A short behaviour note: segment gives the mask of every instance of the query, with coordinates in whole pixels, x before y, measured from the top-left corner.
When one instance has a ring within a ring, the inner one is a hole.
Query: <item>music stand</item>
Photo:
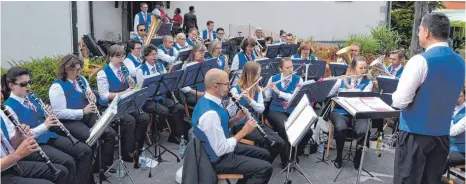
[[[87,35],[83,35],[82,40],[83,38],[83,40],[87,46],[91,55],[95,57],[100,56],[106,56],[106,54],[101,48],[95,41],[91,36]]]
[[[292,59],[292,61],[293,67],[296,73],[296,75],[303,77],[306,77],[307,66],[310,62],[309,60],[297,59]]]
[[[262,39],[257,39],[258,43],[262,46],[263,49],[266,45],[266,40]]]
[[[261,70],[262,69],[274,68],[273,67],[271,63],[273,60],[274,59],[264,58],[259,58],[261,59],[257,59],[256,62],[257,63],[261,66]]]
[[[223,43],[222,44],[222,54],[224,54],[228,55],[229,58],[233,58],[236,53],[236,47],[235,43],[231,42],[225,42]],[[230,59],[229,62],[232,62],[232,59]]]
[[[261,69],[261,76],[262,78],[260,82],[259,83],[260,86],[264,86],[267,85],[268,82],[271,77],[276,74],[276,69],[272,68],[267,68],[269,69]]]
[[[158,34],[157,32],[158,36],[160,36],[171,35],[171,31],[173,24],[169,23],[170,24],[162,24],[158,31]]]
[[[280,48],[280,44],[270,44],[272,45],[268,45],[267,48],[266,57],[269,58],[276,58],[279,54],[280,50],[279,52]]]
[[[289,142],[292,146],[290,149],[289,161],[286,167],[274,176],[271,180],[276,177],[280,174],[286,171],[286,177],[284,183],[291,184],[292,180],[289,177],[290,170],[293,168],[297,171],[307,180],[309,184],[313,184],[304,173],[304,172],[296,161],[297,155],[297,151],[295,151],[293,156],[293,149],[296,149],[302,139],[309,130],[314,123],[318,120],[318,117],[310,105],[307,97],[303,96],[299,101],[299,102],[295,109],[290,115],[285,123],[285,128],[288,138]]]
[[[192,49],[190,48],[186,49],[181,49],[178,54],[178,55],[175,60],[176,61],[181,61],[183,62],[187,60],[189,56],[192,51]]]
[[[378,86],[381,92],[381,93],[390,94],[394,93],[396,90],[398,85],[399,79],[395,78],[384,77],[378,76],[377,78],[376,76],[377,83],[378,81]]]
[[[290,57],[298,52],[297,51],[297,50],[299,46],[297,45],[281,44],[280,46],[279,53],[280,57]]]
[[[348,65],[344,64],[333,63],[329,63],[329,67],[331,71],[331,75],[334,76],[338,76],[345,75],[348,67]]]
[[[356,183],[359,184],[360,180],[361,171],[365,171],[369,175],[372,177],[374,176],[362,168],[364,160],[365,153],[367,148],[365,145],[367,144],[368,133],[371,125],[371,119],[379,119],[388,118],[399,117],[400,113],[400,110],[394,109],[385,103],[377,97],[341,97],[339,93],[339,96],[331,99],[347,111],[353,118],[353,125],[356,119],[368,119],[368,125],[366,129],[364,142],[363,145],[363,150],[358,171],[358,174]],[[359,92],[364,94],[359,96],[369,96],[374,94],[364,92]],[[358,92],[353,92],[353,94],[347,93],[353,96]],[[338,175],[343,171],[344,165]]]
[[[151,44],[157,47],[158,46],[161,44],[162,44],[163,40],[162,42],[162,38],[155,38],[151,39],[150,45]]]
[[[307,68],[306,79],[312,79],[317,81],[318,80],[324,76],[325,72],[326,64],[328,64],[324,61],[316,60],[312,60],[308,66],[307,64]]]

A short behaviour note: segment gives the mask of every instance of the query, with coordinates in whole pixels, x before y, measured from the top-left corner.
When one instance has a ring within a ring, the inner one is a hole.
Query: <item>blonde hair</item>
[[[239,80],[238,79],[238,84],[241,89],[246,89],[250,87],[256,80],[260,74],[260,69],[261,69],[259,64],[255,62],[247,62],[244,67],[242,71],[242,74]],[[255,85],[248,93],[251,98],[254,98],[255,92],[260,90],[258,85]]]
[[[307,41],[303,41],[302,43],[301,41],[300,47],[298,49],[298,53],[301,54],[301,51],[304,49],[308,49],[309,47],[310,51],[309,55],[312,55],[314,52],[314,50],[312,46],[311,42]]]
[[[178,42],[178,39],[185,38],[186,38],[186,35],[183,33],[178,33],[176,36],[176,42]]]

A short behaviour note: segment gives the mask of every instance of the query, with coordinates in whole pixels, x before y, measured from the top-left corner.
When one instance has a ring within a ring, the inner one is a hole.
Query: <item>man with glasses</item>
[[[217,31],[217,39],[215,39],[223,43],[224,42],[228,41],[227,40],[225,37],[225,32],[223,28],[222,27],[218,27],[220,28],[217,28],[216,33]]]
[[[232,174],[243,174],[244,178],[239,180],[238,183],[258,183],[256,184],[268,183],[273,170],[270,163],[265,160],[271,155],[265,149],[238,143],[243,138],[254,130],[257,122],[252,118],[248,120],[240,131],[230,138],[229,125],[234,124],[246,118],[243,112],[237,113],[232,109],[225,109],[226,105],[222,104],[222,99],[228,95],[229,85],[228,74],[220,69],[211,69],[206,74],[204,84],[205,82],[206,92],[204,96],[200,98],[194,109],[192,119],[192,123],[196,136],[203,144],[209,159],[216,173],[219,174],[225,173]]]
[[[123,62],[126,67],[128,68],[129,72],[132,77],[135,77],[136,70],[142,63],[143,62],[141,58],[142,45],[141,42],[133,40],[131,40],[128,44],[128,49],[130,49],[130,53],[128,54],[126,58]]]
[[[132,39],[133,40],[141,42],[142,45],[146,45],[148,43],[144,43],[144,42],[146,38],[147,33],[144,24],[138,24],[137,29],[137,36]]]
[[[148,11],[148,7],[147,3],[141,3],[140,6],[141,12],[137,13],[134,18],[134,32],[138,32],[137,27],[139,24],[143,24],[145,27],[147,31],[151,22],[151,15],[146,11]]]
[[[157,58],[168,63],[172,63],[175,62],[177,55],[178,57],[178,52],[174,47],[173,49],[174,42],[172,36],[166,35],[162,38],[163,44],[158,46],[157,54]]]

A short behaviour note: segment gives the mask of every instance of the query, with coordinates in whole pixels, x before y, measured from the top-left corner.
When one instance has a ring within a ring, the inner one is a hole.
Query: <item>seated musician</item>
[[[170,63],[174,63],[178,55],[178,51],[173,47],[174,43],[172,36],[166,35],[162,37],[162,45],[159,45],[158,47],[157,54],[157,58],[165,62]]]
[[[356,119],[353,125],[353,117],[341,107],[336,106],[333,111],[330,115],[330,119],[334,126],[335,138],[336,142],[337,154],[334,164],[336,168],[341,168],[342,164],[342,153],[345,141],[347,134],[348,127],[352,126],[356,133],[358,145],[362,145],[356,151],[354,162],[354,168],[357,169],[359,168],[360,160],[362,152],[362,146],[364,142],[365,135],[368,124],[368,119]],[[371,92],[373,84],[371,80],[361,75],[366,74],[367,70],[367,63],[363,57],[356,57],[353,61],[349,67],[348,74],[353,76],[350,77],[342,76],[342,79],[338,79],[335,85],[328,96],[332,96],[338,92],[347,89],[355,90],[365,92]]]
[[[463,89],[461,92],[456,106],[454,112],[451,123],[450,130],[450,151],[448,157],[447,168],[465,164],[465,139],[466,117],[465,118],[466,113],[465,90],[463,85]]]
[[[32,136],[34,135],[33,131],[28,128],[30,127],[22,123],[21,127],[30,137],[23,136],[17,128],[13,128],[14,136],[10,137],[7,130],[5,121],[9,121],[8,118],[4,117],[3,111],[0,120],[2,131],[0,131],[0,139],[2,147],[0,153],[1,183],[16,184],[24,183],[25,184],[66,184],[66,178],[68,174],[68,170],[63,166],[59,164],[53,164],[57,169],[62,171],[59,174],[55,175],[47,165],[45,161],[26,161],[24,158],[36,152],[40,149],[38,144]]]
[[[97,121],[97,114],[98,110],[95,104],[96,102],[93,93],[92,96],[86,97],[87,93],[88,92],[92,93],[88,82],[80,73],[84,62],[76,56],[68,53],[58,64],[57,78],[49,89],[50,104],[56,113],[56,116],[70,132],[73,136],[82,142],[86,142],[90,136],[90,128],[92,128]],[[107,167],[111,165],[113,162],[114,149],[116,132],[113,128],[107,127],[100,137],[104,141],[102,149],[103,166]],[[98,164],[95,164],[95,170],[98,170]],[[88,98],[93,101],[93,104],[89,103]],[[78,81],[80,81],[83,86],[82,87]]]
[[[290,76],[293,72],[293,66],[292,62],[290,58],[282,58],[279,63],[280,74],[275,75],[270,78],[267,84],[268,89],[265,92],[265,101],[270,101],[270,107],[267,119],[271,126],[286,143],[287,144],[286,155],[281,155],[282,159],[282,166],[286,166],[285,158],[288,158],[289,150],[291,148],[288,139],[285,129],[284,124],[286,120],[293,110],[295,108],[284,109],[284,102],[288,102],[292,99],[292,94],[296,88],[298,84],[300,84],[304,81],[299,76],[295,75]],[[285,79],[283,78],[288,77]]]
[[[155,97],[155,99],[146,101],[146,102],[143,108],[145,112],[159,115],[160,119],[166,119],[171,112],[173,119],[169,120],[171,130],[168,142],[179,144],[181,139],[181,135],[184,135],[184,138],[187,139],[189,127],[184,121],[183,118],[185,114],[184,107],[180,104],[171,99],[166,97],[165,95]],[[145,59],[143,64],[137,69],[136,73],[136,77],[138,85],[143,86],[144,76],[150,75],[154,75],[154,76],[163,74],[167,72],[163,64],[157,62],[157,58],[156,54],[157,48],[153,45],[149,45],[144,48],[143,54]]]
[[[109,63],[102,68],[97,74],[97,84],[99,95],[98,103],[102,108],[107,108],[109,103],[119,94],[120,95],[133,90],[136,85],[127,72],[126,74],[127,68],[122,65],[125,52],[123,48],[119,45],[113,45],[108,49],[107,56],[109,59]],[[133,160],[134,152],[142,149],[145,138],[147,126],[149,119],[148,115],[137,110],[134,112],[125,114],[120,120],[122,144],[121,153],[123,161],[132,162]],[[134,143],[139,146],[135,148]]]
[[[63,133],[57,129],[50,130],[59,123],[57,118],[53,115],[45,117],[44,110],[51,111],[53,110],[48,106],[44,109],[29,95],[31,80],[31,72],[27,69],[18,67],[14,67],[9,69],[4,78],[4,84],[8,86],[7,90],[11,90],[10,95],[5,102],[5,105],[12,110],[13,117],[20,122],[21,122],[42,133],[35,138],[40,147],[41,147],[54,164],[60,164],[66,167],[68,171],[67,183],[87,183],[91,176],[92,152],[91,148],[87,145],[81,142],[75,144],[67,137],[59,135],[54,132]],[[32,154],[27,156],[26,160],[35,160],[42,159],[39,154]]]
[[[266,44],[272,44],[273,42],[273,38],[271,37],[266,37],[265,40],[266,40]]]
[[[404,68],[401,64],[401,63],[403,59],[403,55],[402,51],[398,50],[395,50],[390,52],[390,57],[391,65],[387,67],[387,68],[391,75],[393,75],[397,78],[400,78]]]
[[[207,29],[203,30],[202,33],[202,39],[207,41],[208,42],[215,40],[217,38],[217,34],[214,29],[214,22],[210,20],[208,21],[207,22]]]
[[[148,44],[149,43],[144,43],[144,42],[146,39],[147,34],[146,29],[144,24],[138,24],[137,27],[137,36],[133,38],[132,39],[132,40],[137,41],[138,41],[144,45]]]
[[[287,33],[286,36],[286,40],[285,38],[286,44],[290,45],[294,44],[294,38],[292,33]]]
[[[218,69],[210,69],[205,76],[206,93],[204,97],[200,98],[194,109],[192,117],[192,122],[195,135],[204,145],[205,150],[214,170],[218,174],[243,174],[244,178],[239,180],[238,183],[243,183],[266,184],[269,180],[273,171],[271,164],[267,162],[269,154],[266,150],[261,148],[237,143],[242,139],[253,131],[256,121],[250,118],[240,131],[232,137],[230,137],[229,124],[235,124],[239,121],[245,118],[244,113],[238,113],[235,115],[234,111],[226,111],[222,103],[222,98],[227,96],[229,88],[229,82],[227,73]]]
[[[190,28],[188,32],[188,39],[187,37],[186,42],[189,46],[194,47],[195,45],[193,44],[197,42],[196,41],[198,36],[198,30],[195,28]]]
[[[280,35],[280,39],[278,40],[277,41],[278,44],[282,44],[286,43],[286,41],[287,33],[283,31],[281,31]]]
[[[191,86],[187,86],[180,89],[186,96],[186,103],[191,106],[192,106],[196,105],[197,99],[203,96],[204,96],[204,85],[205,84],[201,83],[200,84]],[[186,69],[187,66],[189,66],[193,65],[197,63],[203,63],[205,60],[205,53],[206,49],[204,45],[203,44],[199,44],[194,47],[192,51],[188,57],[188,63],[183,64],[182,69]]]
[[[175,43],[174,47],[178,52],[182,49],[187,49],[189,46],[186,41],[186,39],[187,39],[185,34],[183,33],[178,33],[176,36],[176,45]]]
[[[127,46],[130,51],[130,52],[127,56],[123,62],[129,71],[130,75],[133,77],[135,77],[135,73],[137,68],[141,65],[142,61],[142,59],[140,58],[142,51],[142,45],[140,41],[130,40],[132,41],[129,41]]]
[[[248,109],[251,114],[257,122],[261,122],[260,121],[257,115],[263,112],[265,108],[263,96],[258,85],[252,86],[259,78],[261,69],[259,64],[254,62],[247,62],[243,70],[240,80],[238,81],[238,85],[234,86],[230,91],[234,96],[240,99],[240,104]],[[288,160],[285,142],[282,138],[271,129],[263,123],[259,123],[262,128],[267,135],[271,140],[275,141],[275,145],[273,147],[269,145],[265,138],[264,138],[257,129],[253,131],[247,135],[246,134],[246,139],[254,141],[259,146],[268,150],[270,154],[270,158],[268,161],[272,164],[278,154],[281,153],[281,158],[282,164],[286,165]],[[243,119],[232,128],[233,133],[239,132],[247,121],[247,119]],[[249,87],[250,91],[246,91]]]
[[[241,44],[241,51],[237,53],[234,57],[232,61],[231,71],[236,73],[232,80],[233,80],[233,84],[236,85],[236,81],[238,80],[242,70],[245,64],[250,61],[254,61],[256,59],[256,55],[254,55],[254,49],[256,45],[255,38],[251,37],[243,39],[243,40]]]
[[[314,53],[314,49],[312,47],[310,42],[306,41],[305,41],[301,43],[299,48],[298,49],[298,53],[292,56],[291,59],[295,59],[312,60],[317,60],[317,57],[311,55]]]
[[[256,28],[255,32],[255,36],[256,36],[258,40],[264,40],[265,38],[265,36],[262,29],[258,27],[259,28]]]
[[[217,31],[217,39],[214,39],[220,41],[221,43],[222,41],[222,43],[227,41],[227,38],[225,38],[225,32],[223,28],[222,27],[218,27],[220,28],[217,28],[216,33]]]
[[[225,70],[225,67],[229,68],[228,67],[228,61],[227,61],[225,56],[223,56],[221,52],[222,48],[222,44],[220,41],[214,40],[209,45],[208,52],[211,54],[204,59],[209,60],[213,58],[217,58],[217,62],[221,70]]]

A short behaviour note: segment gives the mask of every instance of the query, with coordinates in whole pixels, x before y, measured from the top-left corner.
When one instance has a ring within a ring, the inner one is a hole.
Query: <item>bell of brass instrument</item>
[[[151,24],[149,26],[148,31],[146,36],[146,40],[143,42],[148,45],[151,41],[152,39],[157,37],[157,33],[163,23],[162,22],[161,17],[156,15],[152,13],[150,13],[151,17]]]
[[[348,47],[345,47],[336,52],[336,55],[344,60],[346,64],[350,65],[352,61],[352,57],[349,51],[350,51],[350,46],[346,46]]]
[[[388,76],[393,77],[393,75],[389,73],[389,72],[383,63],[383,59],[386,57],[382,55],[383,56],[380,56],[372,62],[369,66],[369,73],[373,75],[374,76]]]
[[[35,94],[29,93],[36,103],[38,103],[40,107],[41,107],[44,112],[44,114],[46,118],[51,115],[52,115],[56,114],[51,109],[50,111],[45,108],[45,105],[41,99]],[[58,120],[58,118],[57,117],[58,125],[61,131],[63,131],[68,138],[72,141],[73,145],[78,143],[79,142],[76,138],[72,136],[68,129]]]
[[[256,53],[258,57],[258,58],[262,58],[264,57],[263,54],[263,48],[261,44],[256,40],[258,39],[255,39],[255,44],[256,42],[254,49],[254,50]]]

